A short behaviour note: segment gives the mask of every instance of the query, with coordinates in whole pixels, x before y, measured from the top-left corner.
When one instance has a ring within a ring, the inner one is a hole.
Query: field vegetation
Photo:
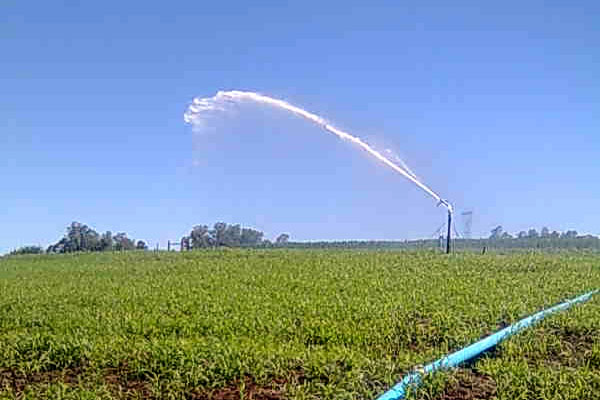
[[[424,364],[468,344],[542,308],[600,286],[600,256],[588,253],[487,255],[463,253],[447,256],[434,252],[311,250],[207,250],[179,253],[153,252],[100,253],[4,257],[0,261],[0,399],[123,399],[128,398],[187,399],[374,399],[416,365]],[[502,344],[493,352],[458,371],[438,374],[428,379],[422,389],[410,396],[421,399],[600,399],[600,298],[594,300],[555,316]]]

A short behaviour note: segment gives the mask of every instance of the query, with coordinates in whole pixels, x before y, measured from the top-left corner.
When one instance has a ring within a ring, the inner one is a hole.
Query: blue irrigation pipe
[[[381,395],[375,400],[395,400],[404,399],[409,389],[414,387],[418,387],[422,382],[422,376],[443,369],[447,369],[454,368],[492,348],[507,338],[532,325],[553,313],[567,309],[576,304],[587,301],[600,290],[595,290],[564,302],[525,318],[481,340],[425,366],[421,369],[410,373],[388,391]]]

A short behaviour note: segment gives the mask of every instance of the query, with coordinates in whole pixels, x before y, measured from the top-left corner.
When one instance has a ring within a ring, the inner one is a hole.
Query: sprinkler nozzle
[[[438,206],[443,205],[447,208],[449,212],[453,212],[453,208],[451,204],[446,200],[442,199],[440,199],[438,204],[436,205]]]

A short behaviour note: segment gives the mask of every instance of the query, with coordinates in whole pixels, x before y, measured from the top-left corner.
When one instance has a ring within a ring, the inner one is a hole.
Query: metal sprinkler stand
[[[451,230],[452,216],[452,212],[450,208],[448,210],[448,218],[447,235],[446,250],[446,254],[450,254],[451,252]]]
[[[448,201],[447,201],[443,199],[439,199],[438,207],[439,205],[443,205],[447,208],[448,214],[448,219],[446,243],[446,254],[450,254],[451,250],[451,230],[452,218],[453,208]]]

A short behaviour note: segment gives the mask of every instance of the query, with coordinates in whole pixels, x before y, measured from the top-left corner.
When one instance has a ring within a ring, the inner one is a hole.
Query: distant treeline
[[[238,224],[229,224],[222,222],[216,222],[211,229],[208,225],[199,225],[194,227],[188,236],[181,238],[180,247],[182,251],[207,248],[228,247],[238,247],[261,248],[280,247],[302,249],[385,249],[411,250],[443,248],[445,239],[441,237],[437,239],[395,241],[359,240],[341,241],[289,242],[289,234],[281,234],[272,242],[264,237],[264,233],[256,229],[244,227]],[[498,250],[526,250],[530,249],[551,250],[593,250],[600,251],[600,238],[590,235],[580,236],[574,229],[565,232],[551,231],[545,227],[538,233],[535,229],[520,232],[515,235],[504,232],[502,226],[492,229],[489,239],[475,239],[455,238],[451,243],[455,250],[477,251]],[[148,246],[141,240],[136,241],[129,238],[126,233],[118,233],[114,235],[109,231],[101,234],[84,224],[73,222],[67,229],[65,236],[45,250],[38,246],[26,246],[9,253],[17,254],[65,253],[76,252],[113,251],[147,250]]]
[[[600,238],[592,235],[579,236],[576,231],[568,231],[564,233],[558,233],[554,232],[548,235],[542,230],[543,234],[519,235],[515,236],[502,234],[498,235],[493,235],[489,238],[477,239],[471,239],[457,238],[452,240],[452,246],[454,250],[476,251],[499,250],[515,251],[522,250],[542,250],[546,251],[561,250],[589,250],[600,251]],[[289,248],[306,249],[385,249],[396,250],[443,249],[445,245],[445,238],[441,237],[437,239],[394,241],[330,241],[308,242],[290,242],[285,245]]]
[[[126,233],[121,232],[113,235],[111,231],[100,234],[85,224],[77,222],[73,222],[67,227],[66,234],[58,242],[49,246],[45,250],[39,246],[25,246],[11,252],[10,255],[36,254],[48,253],[51,254],[58,253],[87,252],[118,251],[141,250],[146,250],[147,246],[145,242],[141,240],[136,241],[128,237]]]
[[[474,251],[499,250],[563,250],[589,250],[600,251],[600,238],[593,236],[579,236],[571,239],[546,239],[542,238],[534,239],[500,239],[496,240],[488,239],[452,239],[452,248],[456,250]],[[284,247],[298,249],[343,249],[406,250],[425,250],[444,249],[445,240],[433,239],[425,239],[423,240],[391,241],[329,241],[307,242],[288,242]]]
[[[100,234],[90,227],[79,222],[73,222],[67,227],[66,234],[56,243],[51,245],[45,250],[39,246],[25,246],[11,252],[10,255],[55,253],[118,251],[147,250],[149,246],[142,240],[135,241],[129,238],[126,233],[118,233],[114,235],[110,231]],[[242,227],[238,224],[228,224],[218,221],[211,229],[206,225],[199,225],[193,228],[189,236],[184,236],[180,243],[182,250],[222,247],[268,247],[285,245],[289,239],[289,235],[284,233],[278,236],[274,243],[264,239],[264,233],[255,229]]]
[[[532,228],[527,231],[521,231],[513,235],[504,231],[502,226],[500,225],[490,231],[489,239],[495,240],[502,239],[511,239],[516,238],[521,240],[526,239],[536,239],[540,238],[545,239],[573,239],[579,237],[578,232],[574,230],[567,230],[566,232],[552,231],[547,227],[543,227],[539,233],[535,228]]]

